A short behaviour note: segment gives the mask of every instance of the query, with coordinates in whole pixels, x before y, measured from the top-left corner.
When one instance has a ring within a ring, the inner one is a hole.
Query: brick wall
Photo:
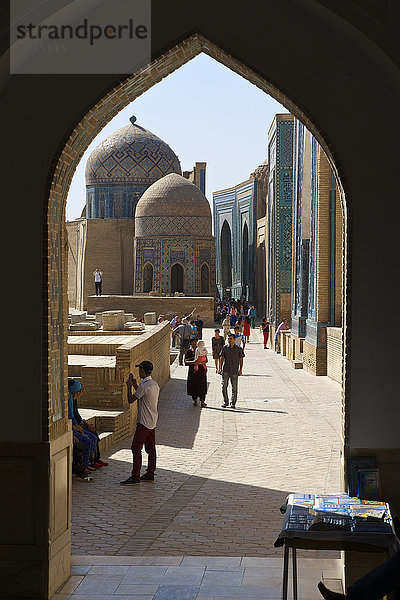
[[[316,301],[316,322],[329,322],[330,296],[330,194],[332,177],[330,164],[323,150],[319,147],[318,158],[318,184],[317,207],[317,278]]]
[[[145,312],[156,312],[157,316],[163,314],[168,319],[172,318],[172,314],[177,313],[181,316],[185,313],[189,313],[196,307],[194,318],[198,314],[202,317],[205,327],[214,327],[214,298],[210,297],[194,297],[184,296],[180,297],[156,296],[141,296],[106,296],[102,297],[88,296],[88,312],[91,314],[108,310],[123,310],[128,313],[133,313],[135,317],[141,319]]]
[[[134,219],[89,219],[87,220],[67,222],[68,242],[68,296],[70,308],[87,309],[87,296],[94,294],[94,281],[93,272],[98,266],[103,274],[102,294],[131,294],[133,290],[133,253]]]
[[[317,376],[323,375],[327,375],[327,352],[326,348],[317,348],[305,340],[303,346],[303,367],[309,372]]]
[[[129,406],[128,402],[125,382],[131,371],[138,380],[138,369],[134,366],[144,360],[150,360],[154,366],[153,377],[162,388],[170,374],[170,324],[165,322],[155,326],[140,336],[130,336],[129,341],[117,347],[109,346],[116,357],[116,367],[88,366],[81,366],[81,379],[84,389],[79,400],[80,407],[111,410],[116,409],[122,409],[126,410]],[[76,351],[80,354],[88,354],[99,355],[99,347],[97,344],[84,349],[81,345],[76,347]]]
[[[327,327],[327,375],[336,381],[342,384],[342,328],[336,327]]]
[[[338,185],[336,182],[335,196],[336,194],[336,237],[335,244],[336,242],[335,251],[335,326],[339,327],[342,326],[343,318],[342,314],[343,306],[343,275],[345,267],[344,258],[344,248],[343,225],[343,212],[342,203],[340,195],[340,190]]]

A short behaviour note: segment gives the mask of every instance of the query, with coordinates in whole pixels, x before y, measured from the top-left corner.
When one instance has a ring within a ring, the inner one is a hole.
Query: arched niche
[[[180,292],[184,292],[184,268],[180,263],[176,263],[171,267],[170,284],[171,293]]]
[[[200,274],[200,291],[203,295],[204,294],[210,293],[210,271],[209,267],[207,263],[203,263],[201,267]]]
[[[143,268],[142,283],[142,288],[144,293],[148,293],[153,290],[153,284],[154,272],[153,265],[150,263],[146,263]]]
[[[220,242],[221,270],[221,274],[222,296],[229,296],[232,285],[232,238],[230,226],[226,220],[225,220],[221,229]],[[226,293],[227,288],[229,288],[228,293]]]

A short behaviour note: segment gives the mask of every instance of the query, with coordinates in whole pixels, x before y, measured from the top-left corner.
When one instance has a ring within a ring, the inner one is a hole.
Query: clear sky
[[[212,192],[235,185],[247,179],[251,172],[267,158],[267,132],[275,114],[289,112],[283,106],[252,84],[205,54],[201,54],[157,84],[133,102],[108,123],[90,145],[78,166],[73,178],[67,201],[67,221],[79,217],[86,201],[84,172],[86,161],[91,152],[107,135],[129,123],[129,116],[136,115],[138,124],[149,130],[168,143],[180,159],[182,171],[191,170],[196,161],[207,161],[206,182],[206,196],[212,205]]]

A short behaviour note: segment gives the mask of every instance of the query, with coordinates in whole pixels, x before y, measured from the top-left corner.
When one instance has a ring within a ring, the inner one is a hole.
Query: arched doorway
[[[249,287],[248,289],[249,279],[249,236],[247,223],[246,221],[243,228],[242,239],[242,283],[243,285],[242,294],[245,299],[248,300],[248,295]]]
[[[221,262],[221,276],[222,296],[230,297],[232,282],[232,247],[231,230],[227,221],[225,220],[221,230],[220,242]]]
[[[235,272],[239,273],[241,269],[247,280],[249,276],[248,269],[248,255],[249,236],[247,223],[242,233],[243,252],[247,255],[240,263],[240,258],[232,255],[232,235],[236,235],[240,236],[240,229],[236,223],[230,224],[225,220],[221,232],[221,237],[222,277],[223,295],[230,297],[233,280],[233,263],[235,259]],[[184,291],[184,269],[181,264],[176,263],[171,267],[170,288],[172,293]],[[150,78],[147,82],[146,74],[142,72],[142,77],[135,82],[131,88],[130,101],[157,82],[157,78]],[[197,40],[202,39],[198,36],[193,36],[194,46],[195,49],[192,56],[186,59],[185,62],[198,53],[204,51],[205,46],[212,48],[208,41],[203,47],[203,42],[197,47]],[[224,64],[232,68],[236,61],[230,57],[226,62],[220,58],[224,56],[217,48],[215,55]],[[166,76],[171,70],[171,64],[167,62],[161,69]],[[255,74],[248,72],[250,82],[257,79],[257,84],[262,84]],[[118,111],[114,110],[115,104],[109,108],[110,119]],[[234,70],[243,74],[243,68],[238,62]],[[263,89],[271,94],[270,86],[264,82]],[[121,98],[121,100],[118,110],[120,110],[127,102]],[[95,135],[98,131],[91,128],[91,135]],[[296,112],[295,107],[291,107],[292,112]],[[209,52],[212,57],[213,52]],[[174,68],[179,68],[179,64]],[[125,95],[126,90],[123,87]],[[102,110],[105,110],[104,105]],[[132,77],[135,79],[136,75]],[[291,104],[289,100],[288,105]]]
[[[367,327],[369,305],[377,305],[382,309],[382,290],[396,268],[394,221],[388,222],[387,215],[394,207],[392,190],[396,188],[396,177],[386,167],[387,156],[395,155],[398,123],[391,123],[390,136],[385,128],[375,128],[372,134],[365,126],[370,115],[395,113],[398,100],[394,85],[400,80],[394,62],[390,62],[390,55],[396,52],[396,44],[386,44],[385,27],[390,30],[389,19],[383,24],[389,10],[373,16],[366,5],[341,8],[333,3],[297,3],[285,7],[284,3],[268,2],[258,8],[258,18],[250,11],[243,11],[242,36],[236,36],[223,8],[214,7],[212,18],[207,8],[193,18],[188,12],[158,2],[154,21],[158,23],[170,13],[172,27],[158,27],[154,34],[153,55],[156,68],[150,76],[138,75],[142,92],[177,67],[176,61],[185,62],[202,49],[201,43],[192,44],[183,32],[201,30],[240,59],[237,70],[247,77],[246,65],[255,65],[258,73],[253,82],[264,89],[267,81],[277,81],[281,88],[275,95],[287,107],[292,104],[288,97],[295,98],[300,109],[289,108],[314,132],[309,120],[314,121],[329,142],[328,155],[336,157],[354,214],[354,250],[347,249],[345,260],[352,275],[352,317],[345,328],[345,346],[348,351],[346,369],[347,393],[353,400],[352,421],[360,417],[362,426],[352,430],[346,403],[344,414],[344,438],[356,448],[368,447],[368,430],[378,447],[382,439],[376,440],[377,426],[372,406],[377,394],[385,399],[384,415],[390,414],[392,405],[389,399],[396,384],[391,372],[396,370],[395,336],[387,328],[380,331],[380,345],[371,345]],[[46,159],[37,164],[34,152],[30,152],[32,170],[37,168],[30,195],[32,214],[10,226],[30,233],[34,228],[42,242],[42,255],[38,251],[27,254],[13,272],[32,272],[32,298],[43,298],[42,330],[33,337],[35,355],[43,362],[27,365],[28,375],[36,391],[35,404],[30,396],[23,404],[24,381],[15,379],[14,392],[20,403],[20,409],[32,414],[32,428],[27,434],[22,427],[13,432],[13,441],[45,442],[55,439],[65,431],[66,382],[65,359],[66,338],[65,261],[63,266],[63,246],[65,239],[62,225],[63,207],[72,173],[86,146],[104,123],[120,110],[123,101],[114,90],[116,77],[91,77],[76,88],[77,78],[59,77],[57,87],[46,77],[31,83],[25,77],[13,78],[3,100],[19,109],[19,100],[33,91],[28,115],[36,117],[37,124],[28,119],[32,141],[46,118],[45,111],[56,105],[59,115],[54,120],[54,131],[46,131],[41,142],[46,145]],[[272,27],[267,37],[259,29],[267,12],[270,23],[285,26],[285,44],[281,44],[282,28]],[[133,76],[126,89],[126,103],[139,96]],[[4,133],[15,139],[13,156],[17,154],[19,139],[17,122]],[[376,196],[387,198],[388,206],[386,211],[372,210]],[[168,47],[175,56],[159,70],[161,53]],[[357,106],[357,117],[350,125],[340,121]],[[367,346],[374,369],[365,370],[364,350]],[[23,308],[23,296],[16,285],[14,306]],[[379,243],[370,245],[370,236],[380,231]],[[9,183],[14,182],[20,169],[19,164],[9,177]],[[393,445],[394,432],[388,426],[389,436],[384,443]],[[377,148],[385,148],[385,153],[371,152],[369,141]],[[369,303],[365,303],[365,281],[371,294]],[[314,57],[310,68],[302,70],[310,55]],[[224,59],[225,53],[216,47],[216,55]],[[351,359],[346,339],[351,339]],[[53,94],[54,102],[42,102]],[[253,42],[246,45],[250,30]],[[85,117],[83,107],[91,107]],[[346,95],[336,92],[346,88]],[[377,263],[380,269],[368,268]],[[370,174],[364,185],[365,172]]]
[[[153,288],[153,268],[152,264],[148,263],[144,266],[143,271],[143,292],[145,293],[149,293]]]
[[[210,273],[208,265],[204,263],[201,268],[200,278],[201,280],[201,286],[200,286],[202,295],[210,292]]]
[[[175,263],[171,269],[170,284],[171,282],[171,293],[180,292],[184,292],[184,270],[183,266],[179,263]]]

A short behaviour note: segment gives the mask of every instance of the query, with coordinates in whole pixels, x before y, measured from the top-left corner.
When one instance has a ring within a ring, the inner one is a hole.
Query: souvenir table
[[[343,493],[333,495],[305,494],[290,494],[280,509],[284,516],[283,527],[274,545],[276,547],[284,546],[283,587],[282,596],[283,600],[287,600],[289,557],[289,548],[292,548],[293,570],[293,598],[297,600],[297,562],[296,549],[337,550],[347,550],[373,552],[385,552],[391,554],[400,548],[400,544],[393,528],[389,505],[384,502],[361,500],[357,498],[353,498]]]

